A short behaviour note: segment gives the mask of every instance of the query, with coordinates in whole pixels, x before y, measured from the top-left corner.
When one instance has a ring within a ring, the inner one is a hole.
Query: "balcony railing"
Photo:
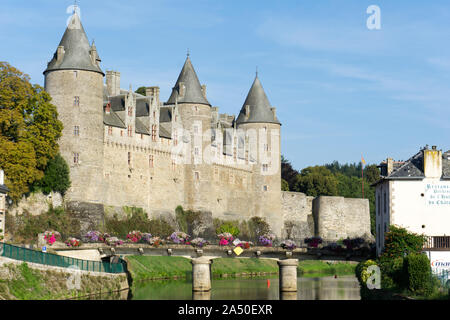
[[[426,239],[424,246],[424,249],[437,250],[450,250],[450,236],[427,236]]]

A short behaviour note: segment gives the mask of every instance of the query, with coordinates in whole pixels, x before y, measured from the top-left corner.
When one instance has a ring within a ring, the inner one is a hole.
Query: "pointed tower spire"
[[[248,123],[272,123],[281,124],[276,118],[273,111],[269,101],[258,77],[258,72],[256,72],[255,79],[244,103],[244,104],[236,121],[237,124]]]
[[[176,101],[177,104],[188,103],[211,105],[208,101],[204,96],[202,91],[202,87],[199,81],[190,59],[189,52],[188,53],[187,58],[174,87],[171,96],[165,104],[168,105],[175,104]]]
[[[74,12],[70,20],[67,28],[56,51],[52,60],[48,63],[48,67],[44,72],[44,74],[50,71],[61,70],[83,70],[96,72],[104,74],[96,62],[98,57],[92,58],[91,53],[92,49],[84,29],[77,11],[74,8]],[[96,53],[95,45],[93,42],[93,47]]]

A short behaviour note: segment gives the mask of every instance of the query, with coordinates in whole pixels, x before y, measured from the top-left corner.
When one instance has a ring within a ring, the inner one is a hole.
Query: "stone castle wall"
[[[282,206],[284,226],[283,231],[283,237],[289,237],[293,239],[302,239],[314,236],[320,236],[323,240],[335,241],[340,239],[362,237],[368,239],[372,239],[370,228],[370,216],[369,203],[368,199],[353,199],[340,197],[320,196],[316,198],[307,196],[303,193],[291,192],[282,192],[282,196],[281,200]]]

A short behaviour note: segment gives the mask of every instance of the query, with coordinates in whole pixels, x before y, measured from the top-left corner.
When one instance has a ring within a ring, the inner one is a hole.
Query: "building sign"
[[[449,270],[450,272],[450,251],[429,251],[427,254],[429,258],[432,271],[435,273],[439,272],[443,270]]]
[[[437,183],[427,183],[425,189],[426,204],[429,206],[446,206],[450,207],[450,183],[439,182]]]

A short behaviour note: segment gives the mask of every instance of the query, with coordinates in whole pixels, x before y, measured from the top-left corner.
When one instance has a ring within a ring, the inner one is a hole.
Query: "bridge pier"
[[[279,260],[277,261],[279,268],[279,287],[281,293],[286,292],[297,292],[297,273],[298,259],[287,259],[283,260]]]
[[[192,288],[193,292],[206,292],[211,290],[211,272],[210,270],[212,261],[208,258],[204,257],[196,258],[191,260],[192,266],[193,267],[192,272]]]

